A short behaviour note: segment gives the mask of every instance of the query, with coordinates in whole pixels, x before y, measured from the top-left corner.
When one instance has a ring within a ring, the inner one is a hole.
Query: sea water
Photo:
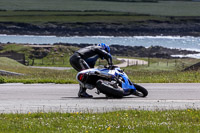
[[[115,44],[115,45],[136,46],[142,46],[146,47],[155,46],[161,46],[169,48],[185,49],[190,50],[200,51],[200,37],[186,36],[116,36],[118,37],[112,36],[71,36],[67,37],[51,36],[45,36],[25,35],[0,35],[0,42],[2,43],[6,43],[11,42],[9,43],[38,44],[47,44],[62,43],[66,43],[87,44],[94,44],[105,43],[110,45]],[[189,55],[187,56],[198,58],[200,58],[200,54],[195,54],[197,55]]]

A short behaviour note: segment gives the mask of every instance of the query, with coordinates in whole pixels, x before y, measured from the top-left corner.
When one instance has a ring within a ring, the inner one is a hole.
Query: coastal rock
[[[120,56],[124,56],[141,57],[147,57],[164,58],[172,58],[171,55],[177,55],[182,54],[180,55],[195,54],[200,52],[186,50],[174,49],[167,48],[160,46],[152,46],[148,48],[146,48],[142,46],[133,46],[135,47],[129,46],[113,45],[111,45],[111,54]]]
[[[81,36],[101,35],[108,36],[145,36],[168,35],[189,36],[200,36],[200,19],[196,18],[197,19],[193,19],[174,21],[157,21],[153,20],[149,21],[141,21],[123,24],[121,23],[102,23],[104,22],[82,23],[79,22],[75,23],[62,23],[50,22],[42,24],[36,24],[23,23],[5,22],[0,22],[0,33],[3,34],[11,34],[32,35],[46,35],[67,36],[76,36],[74,35]]]
[[[119,56],[136,57],[147,57],[164,58],[175,58],[170,55],[179,55],[196,54],[200,52],[185,50],[175,49],[167,48],[160,46],[152,46],[148,48],[146,48],[143,46],[130,46],[118,45],[114,44],[116,45],[110,45],[111,50],[111,54],[115,56]],[[61,43],[57,43],[53,45],[60,45],[73,46],[81,48],[92,45],[90,44],[69,44]],[[94,43],[93,45],[95,45]]]

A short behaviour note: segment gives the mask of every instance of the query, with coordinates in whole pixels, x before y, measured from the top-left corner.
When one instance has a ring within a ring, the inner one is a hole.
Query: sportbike
[[[97,68],[88,69],[81,71],[77,74],[76,79],[79,81],[80,85],[88,89],[92,89],[97,88],[97,94],[103,93],[104,94],[108,97],[119,98],[121,98],[125,96],[134,95],[140,97],[145,97],[148,95],[148,91],[143,87],[132,82],[131,82],[126,74],[123,70],[116,66],[104,67],[101,66]]]

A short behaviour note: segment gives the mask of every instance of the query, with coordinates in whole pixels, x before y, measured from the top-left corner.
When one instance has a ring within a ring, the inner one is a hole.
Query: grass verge
[[[75,70],[63,71],[65,70],[61,71],[55,70],[45,69],[31,68],[23,65],[11,59],[3,57],[0,57],[0,62],[2,62],[0,65],[0,69],[8,71],[22,73],[26,75],[24,76],[1,76],[2,81],[5,83],[77,83],[76,79],[75,81],[76,72]]]
[[[199,59],[164,59],[152,58],[151,57],[149,66],[145,65],[146,66],[130,66],[124,69],[131,81],[133,81],[137,83],[179,83],[199,83],[200,81],[200,70],[194,71],[182,71],[184,68],[196,63],[199,62]],[[143,59],[147,61],[149,60],[147,59]]]
[[[98,132],[152,132],[156,133],[165,132],[174,132],[178,133],[185,132],[200,132],[200,110],[194,110],[188,109],[186,110],[180,110],[158,111],[142,111],[134,110],[124,111],[120,111],[101,113],[83,113],[79,112],[71,113],[42,113],[44,112],[32,113],[30,112],[26,114],[0,114],[0,132],[79,132],[83,133]]]
[[[165,60],[167,59],[151,59],[151,63],[149,67],[147,65],[143,66],[130,66],[124,69],[126,73],[129,77],[131,81],[133,81],[137,83],[199,83],[200,81],[200,70],[196,71],[181,71],[184,67],[188,66],[197,62],[199,62],[199,60],[195,59],[177,59],[176,61],[173,59]],[[0,61],[0,62],[4,62],[0,64],[0,69],[13,72],[22,73],[26,75],[24,76],[1,76],[1,83],[54,83],[78,83],[75,78],[77,73],[75,70],[56,70],[44,69],[32,68],[25,66],[22,65],[17,62],[7,58],[2,58],[1,56]]]

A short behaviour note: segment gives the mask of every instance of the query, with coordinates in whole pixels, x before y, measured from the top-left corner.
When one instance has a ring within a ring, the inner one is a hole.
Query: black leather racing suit
[[[80,49],[73,54],[70,58],[70,63],[74,69],[76,69],[79,73],[79,71],[91,68],[94,68],[94,66],[98,58],[105,59],[106,59],[109,65],[112,65],[112,57],[109,53],[104,50],[103,49],[101,46],[90,46]]]

